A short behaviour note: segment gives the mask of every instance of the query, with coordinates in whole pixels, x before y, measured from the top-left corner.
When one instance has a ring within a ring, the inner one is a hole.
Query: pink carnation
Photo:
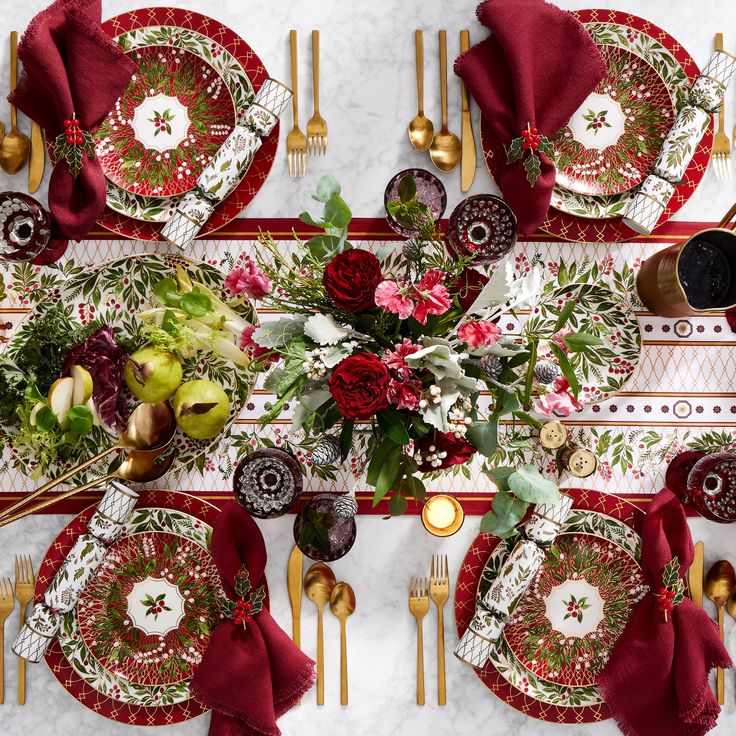
[[[252,336],[256,328],[254,325],[249,325],[242,330],[240,337],[240,348],[250,356],[252,360],[268,364],[279,360],[279,355],[275,352],[267,348],[263,347],[254,341]]]
[[[447,288],[440,281],[444,273],[437,269],[432,269],[426,272],[415,288],[415,295],[417,303],[413,313],[414,318],[421,324],[426,324],[427,315],[440,315],[447,311],[451,304],[451,299]]]
[[[570,389],[570,384],[564,376],[559,376],[555,381],[553,385],[553,392],[545,394],[535,401],[534,406],[535,411],[545,416],[558,416],[567,417],[574,411],[580,410],[583,406],[575,398]]]
[[[475,348],[490,346],[498,341],[502,333],[501,329],[494,323],[486,320],[472,320],[464,323],[458,328],[458,337],[470,347]]]
[[[406,319],[411,315],[414,308],[414,302],[402,292],[399,286],[395,281],[385,280],[380,283],[376,288],[374,297],[376,304],[385,310],[396,314],[402,319]]]
[[[387,392],[387,396],[389,403],[399,409],[403,409],[414,410],[418,409],[422,388],[422,383],[417,380],[398,380],[391,379]]]
[[[395,351],[386,350],[384,353],[384,361],[389,368],[404,377],[410,375],[410,368],[406,362],[406,357],[417,352],[421,349],[419,345],[414,344],[410,339],[404,337],[403,342],[395,345]]]
[[[227,276],[225,282],[226,289],[232,294],[238,296],[244,294],[252,299],[261,299],[270,293],[272,289],[271,282],[264,272],[251,260],[247,259],[244,263],[243,267],[238,267],[232,270]]]
[[[569,349],[562,338],[574,333],[569,328],[563,328],[557,332],[552,338],[553,341],[563,352],[568,353]]]

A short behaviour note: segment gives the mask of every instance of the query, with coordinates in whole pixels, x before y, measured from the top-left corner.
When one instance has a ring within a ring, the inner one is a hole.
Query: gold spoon
[[[423,30],[415,30],[416,56],[417,91],[418,101],[418,115],[409,123],[408,133],[411,144],[417,150],[421,152],[427,151],[432,143],[434,135],[434,128],[432,123],[424,114],[423,36]]]
[[[304,578],[304,589],[307,596],[317,607],[318,613],[317,654],[317,705],[324,705],[324,655],[323,622],[322,610],[325,604],[329,603],[332,591],[336,584],[336,579],[331,569],[325,563],[317,562],[310,566]]]
[[[723,606],[729,598],[730,593],[736,585],[736,572],[730,562],[723,560],[719,560],[710,567],[706,576],[704,590],[707,597],[714,602],[717,608],[721,641],[724,642],[724,629]],[[722,668],[717,668],[717,696],[719,704],[724,704],[724,673]]]
[[[112,479],[118,479],[134,483],[149,483],[161,478],[170,470],[176,456],[165,447],[155,451],[131,451],[117,469],[106,475],[82,485],[52,496],[34,505],[27,506],[13,516],[0,518],[0,527],[4,526],[31,514],[36,513],[58,502],[77,494],[103,484]]]
[[[30,142],[27,136],[20,132],[17,127],[17,112],[15,106],[10,104],[11,130],[0,142],[0,166],[8,174],[12,175],[18,172],[27,162],[30,150]],[[10,91],[15,91],[17,80],[17,46],[18,34],[15,30],[10,33],[10,49],[11,53],[10,66]]]
[[[348,617],[354,613],[356,606],[355,594],[351,586],[346,582],[338,582],[333,589],[330,598],[330,608],[332,612],[340,621],[341,651],[340,649],[340,705],[348,706],[348,680],[346,634],[346,622]]]
[[[456,168],[460,161],[461,155],[461,142],[458,136],[448,130],[447,123],[447,43],[445,30],[439,30],[440,56],[441,107],[442,117],[442,126],[440,131],[436,133],[429,149],[430,157],[435,167],[444,172],[449,172]]]
[[[92,458],[71,469],[25,496],[7,508],[0,516],[0,521],[12,515],[16,510],[115,451],[120,450],[147,452],[155,452],[168,445],[173,438],[176,431],[176,420],[172,409],[166,402],[144,403],[137,406],[130,416],[126,427],[116,443]]]

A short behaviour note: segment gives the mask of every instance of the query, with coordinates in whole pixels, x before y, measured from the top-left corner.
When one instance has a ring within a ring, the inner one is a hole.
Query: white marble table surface
[[[229,25],[253,45],[273,75],[288,78],[288,29],[300,29],[300,63],[303,122],[311,115],[308,33],[315,26],[322,32],[322,110],[330,125],[329,154],[310,168],[304,182],[289,180],[281,151],[267,185],[245,213],[250,217],[293,217],[320,175],[331,172],[340,179],[356,216],[379,216],[384,183],[395,170],[425,162],[406,142],[405,125],[415,112],[413,29],[425,28],[426,114],[439,119],[435,30],[448,28],[451,56],[457,52],[457,30],[468,26],[475,41],[484,33],[474,19],[475,0],[410,0],[363,3],[332,0],[256,2],[237,0],[178,0],[177,5],[208,14]],[[478,518],[470,517],[456,536],[441,543],[425,534],[416,516],[386,522],[377,517],[360,517],[357,545],[347,558],[333,565],[338,579],[349,579],[356,591],[359,609],[349,623],[350,707],[339,707],[338,621],[326,616],[326,707],[316,708],[313,692],[279,722],[286,736],[350,733],[360,736],[412,736],[431,729],[435,735],[460,734],[557,736],[563,732],[586,736],[608,736],[619,732],[612,721],[594,725],[562,726],[542,723],[516,712],[489,693],[468,667],[447,656],[448,705],[435,706],[434,618],[425,621],[427,707],[415,706],[415,628],[406,606],[408,576],[427,574],[431,552],[449,555],[452,578],[477,530]],[[82,707],[61,688],[44,664],[28,667],[28,705],[14,705],[16,661],[8,656],[5,705],[0,706],[0,732],[5,736],[91,736],[133,733],[133,727],[107,721]],[[597,4],[644,15],[682,41],[700,64],[708,57],[715,31],[725,31],[727,48],[736,49],[736,4],[713,0],[615,0],[598,0]],[[51,540],[70,517],[44,514],[0,530],[0,574],[11,574],[12,553],[30,553],[37,564]],[[285,585],[285,564],[292,542],[290,518],[260,524],[269,550],[268,572],[274,616],[288,629],[291,619]],[[718,185],[710,170],[696,193],[678,214],[679,220],[717,221],[736,198],[736,185]],[[692,522],[693,538],[706,541],[706,564],[730,554],[734,531],[699,519]],[[0,39],[12,28],[21,29],[46,4],[41,0],[0,0]],[[736,732],[736,676],[727,672],[725,708],[714,734],[724,736]],[[305,599],[302,617],[303,643],[308,654],[315,655],[316,613]],[[207,716],[183,725],[138,731],[195,736],[207,732]],[[459,132],[459,84],[450,78],[450,128]],[[151,3],[144,0],[104,2],[104,17]],[[458,172],[445,177],[450,207],[461,199]],[[480,164],[472,192],[488,191],[494,187]],[[25,177],[0,178],[0,189],[25,189]],[[727,630],[731,651],[736,653],[736,626],[729,620]],[[453,616],[447,622],[448,654],[454,640]],[[589,7],[587,0],[563,0],[566,8]],[[18,626],[17,613],[6,624],[7,635]],[[0,69],[7,69],[7,49],[0,52]],[[726,125],[735,123],[732,97]],[[45,201],[44,188],[36,196]]]

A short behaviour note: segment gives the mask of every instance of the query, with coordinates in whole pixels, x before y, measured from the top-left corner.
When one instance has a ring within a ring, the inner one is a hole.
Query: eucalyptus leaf
[[[335,177],[330,175],[323,175],[320,179],[317,185],[316,193],[312,198],[323,203],[327,203],[333,195],[339,195],[341,192],[341,188],[339,183]]]
[[[530,503],[554,503],[560,499],[560,492],[556,483],[542,476],[537,469],[529,465],[522,465],[512,474],[508,478],[509,489],[517,498]]]
[[[468,429],[466,433],[466,439],[483,455],[487,457],[493,456],[498,448],[498,414],[492,414],[488,421],[473,423]]]
[[[482,517],[480,528],[482,532],[488,533],[503,538],[508,537],[516,533],[515,527],[522,519],[526,513],[528,504],[512,496],[508,493],[500,491],[494,496],[492,509]]]
[[[490,475],[499,492],[509,492],[508,478],[516,471],[516,468],[512,466],[501,466],[494,468],[490,471]]]

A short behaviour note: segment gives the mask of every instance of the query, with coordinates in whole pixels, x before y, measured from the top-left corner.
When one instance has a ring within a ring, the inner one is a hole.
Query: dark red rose
[[[345,359],[336,367],[328,381],[328,388],[342,415],[349,419],[358,420],[368,419],[379,411],[388,408],[387,390],[390,380],[390,375],[387,366],[375,355],[368,353],[359,353]]]
[[[417,457],[420,472],[431,472],[467,462],[476,451],[475,447],[463,438],[457,438],[453,433],[435,433],[426,436],[417,442],[417,449],[421,457],[421,463]]]
[[[469,309],[489,279],[486,275],[472,268],[467,267],[462,273],[450,289],[451,295],[456,296],[461,307],[465,312]]]
[[[336,306],[349,312],[356,313],[368,310],[376,306],[374,298],[375,290],[378,285],[383,279],[379,262],[375,255],[369,251],[352,248],[337,255],[327,264],[323,276],[323,283],[330,299]]]

